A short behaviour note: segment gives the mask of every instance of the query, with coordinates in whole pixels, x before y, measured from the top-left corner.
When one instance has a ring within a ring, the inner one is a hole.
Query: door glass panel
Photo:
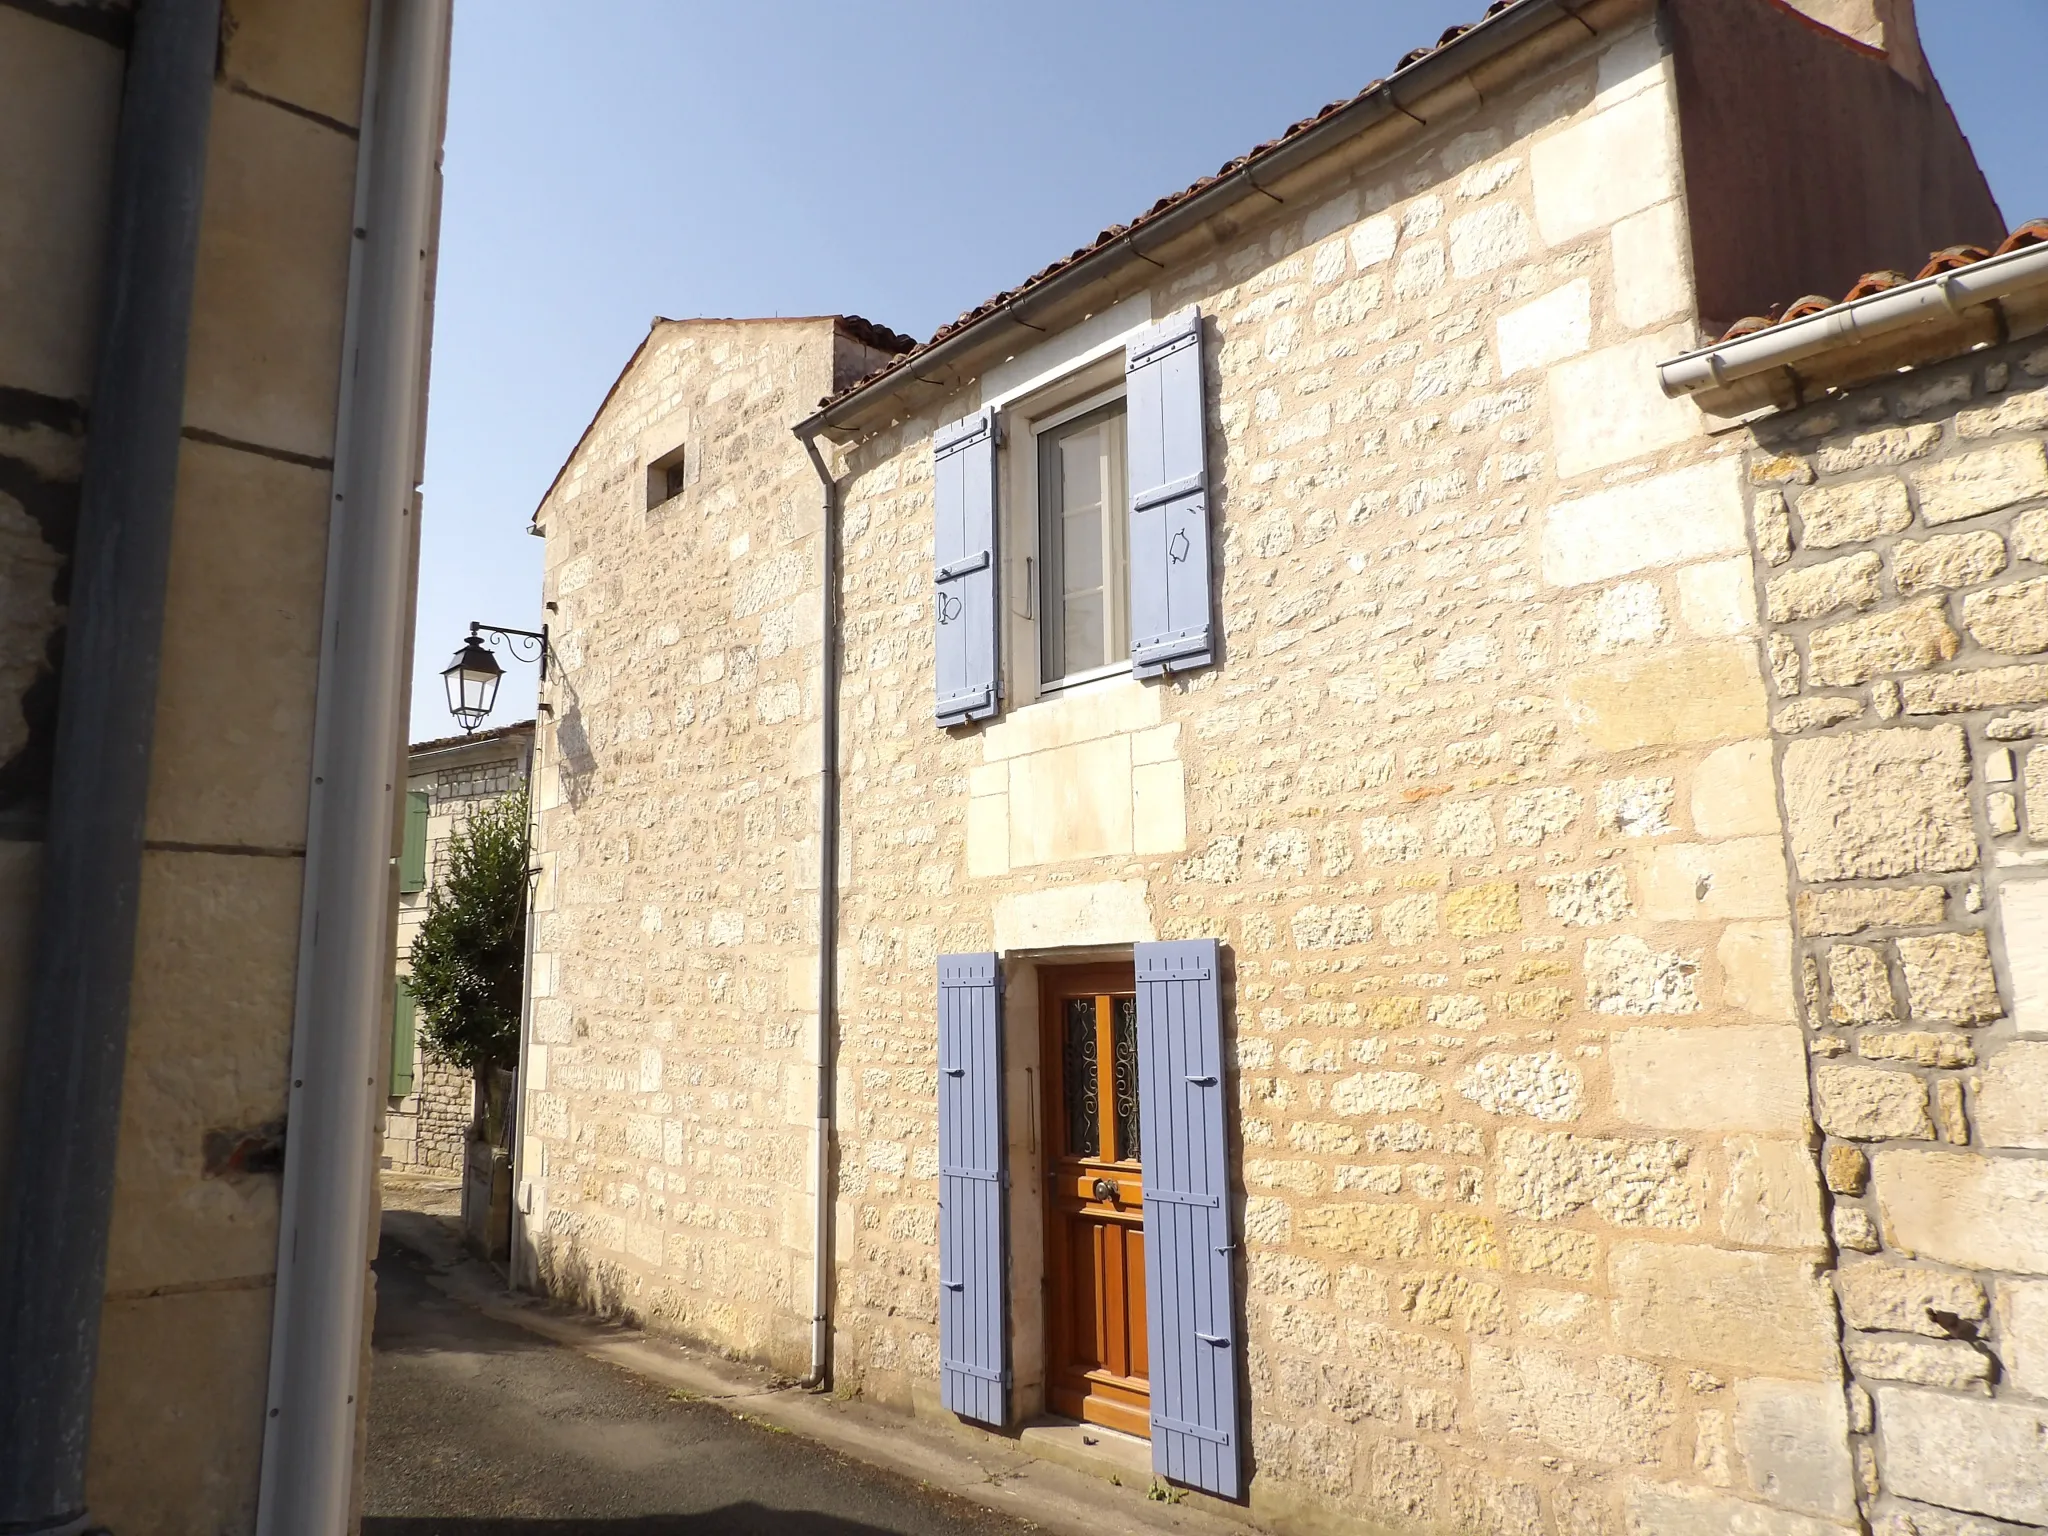
[[[1118,1161],[1137,1161],[1140,1156],[1140,1115],[1138,1077],[1138,1045],[1135,997],[1125,996],[1112,998],[1113,1078],[1115,1128],[1115,1156]]]
[[[1099,1123],[1098,1062],[1095,1001],[1091,998],[1070,998],[1064,1002],[1062,1025],[1063,1064],[1067,1155],[1079,1157],[1098,1157],[1100,1152]]]

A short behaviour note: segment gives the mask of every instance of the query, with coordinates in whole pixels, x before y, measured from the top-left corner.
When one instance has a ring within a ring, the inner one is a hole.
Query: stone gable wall
[[[2048,708],[2048,350],[2036,339],[1937,366],[1758,424],[1750,471],[1792,873],[1816,1120],[1826,1139],[1823,1157],[1862,1493],[1879,1500],[1881,1536],[1993,1530],[1926,1507],[1942,1505],[2038,1527],[2048,1515],[2048,1159],[2048,882]]]
[[[537,516],[547,540],[544,585],[556,647],[536,778],[539,825],[536,955],[523,1173],[533,1197],[525,1218],[542,1284],[603,1312],[625,1312],[800,1374],[807,1367],[813,1164],[820,483],[789,427],[835,385],[832,321],[658,323]],[[678,497],[648,508],[648,466],[681,446],[687,483]]]

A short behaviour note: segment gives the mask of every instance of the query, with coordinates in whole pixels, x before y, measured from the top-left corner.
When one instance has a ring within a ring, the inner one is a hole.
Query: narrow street
[[[660,1386],[474,1310],[432,1285],[433,1260],[399,1240],[388,1222],[379,1255],[364,1536],[887,1536],[1005,1536],[1033,1529],[715,1405]]]

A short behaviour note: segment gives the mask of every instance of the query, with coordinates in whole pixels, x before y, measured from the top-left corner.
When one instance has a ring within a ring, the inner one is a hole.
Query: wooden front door
[[[1051,1411],[1149,1438],[1150,1418],[1142,1185],[1139,1144],[1138,1055],[1135,985],[1130,964],[1043,971],[1044,1144],[1048,1152],[1047,1284],[1048,1404]]]

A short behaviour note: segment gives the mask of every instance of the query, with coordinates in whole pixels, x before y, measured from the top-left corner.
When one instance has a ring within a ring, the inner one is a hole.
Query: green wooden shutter
[[[400,888],[402,893],[416,893],[426,888],[427,838],[431,799],[426,792],[409,791],[406,796],[404,830],[400,868]]]
[[[391,1048],[391,1067],[389,1096],[404,1097],[413,1091],[415,1076],[415,1037],[416,1003],[406,978],[400,977],[395,979]]]

